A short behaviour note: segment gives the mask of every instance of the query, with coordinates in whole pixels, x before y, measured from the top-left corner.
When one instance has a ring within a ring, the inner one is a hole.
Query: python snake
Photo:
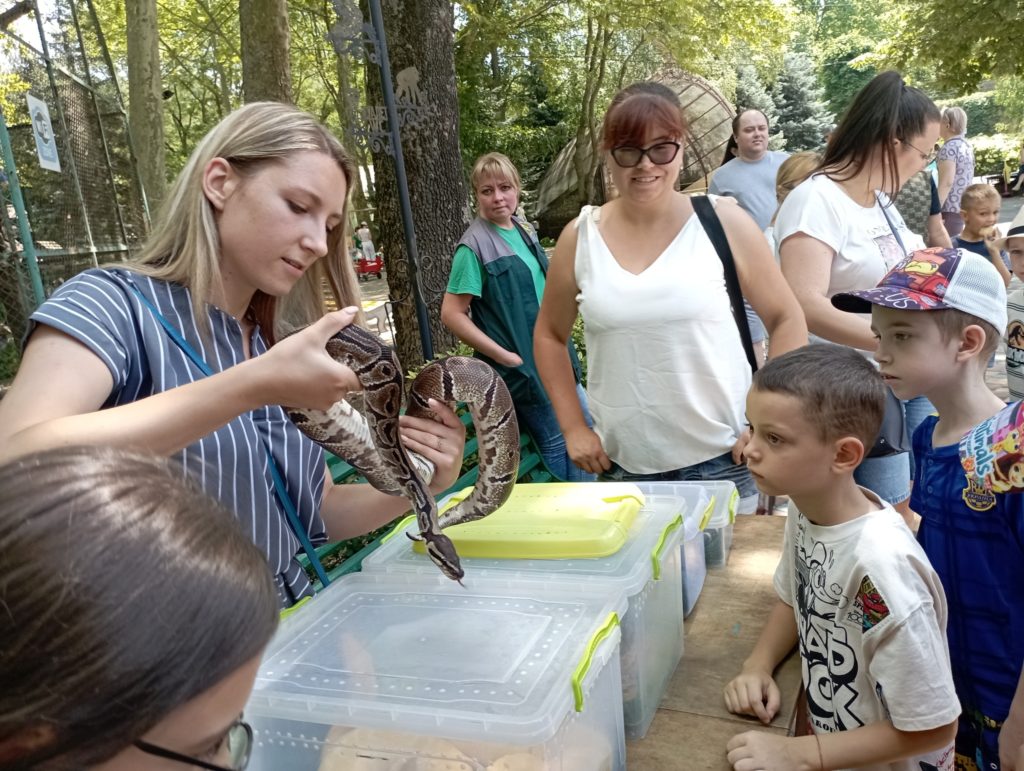
[[[455,356],[431,362],[418,374],[410,388],[407,415],[441,420],[427,405],[430,398],[446,403],[467,402],[478,437],[479,475],[472,494],[439,517],[437,505],[427,486],[434,470],[433,463],[405,449],[400,440],[398,415],[403,402],[403,372],[392,348],[365,329],[350,324],[330,338],[326,345],[329,356],[353,370],[362,386],[365,416],[343,399],[326,411],[285,407],[289,417],[303,433],[326,450],[344,459],[377,489],[392,495],[404,495],[412,504],[420,535],[429,556],[447,577],[459,581],[464,575],[454,544],[441,530],[452,525],[483,518],[501,506],[509,497],[517,477],[519,461],[519,431],[513,403],[507,387],[490,366],[477,359]]]

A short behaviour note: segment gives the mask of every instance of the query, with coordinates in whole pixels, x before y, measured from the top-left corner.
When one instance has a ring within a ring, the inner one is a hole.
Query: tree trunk
[[[611,39],[611,31],[602,22],[591,16],[588,20],[585,59],[587,69],[580,113],[576,129],[576,142],[573,160],[574,168],[577,175],[577,192],[580,205],[595,203],[596,183],[596,173],[601,160],[598,148],[598,133],[596,117],[596,102],[605,78],[607,57]]]
[[[404,115],[401,136],[419,256],[419,280],[427,310],[434,351],[439,354],[454,347],[456,340],[440,321],[440,305],[446,288],[453,252],[470,219],[460,154],[458,112],[454,63],[454,13],[449,0],[406,0],[402,3],[382,2],[391,66],[400,116]],[[393,156],[374,147],[376,220],[374,224],[385,253],[385,266],[394,307],[397,354],[406,369],[423,362],[418,321],[407,263],[407,253]],[[367,93],[370,106],[383,106],[383,93],[378,67],[367,64]],[[413,105],[418,105],[418,120],[414,119]]]
[[[129,124],[142,182],[151,212],[155,210],[163,196],[166,185],[166,173],[162,87],[159,53],[159,41],[156,0],[125,0],[127,39],[127,56],[129,95]]]
[[[246,103],[257,101],[273,101],[293,103],[290,72],[288,11],[286,0],[239,0],[239,13],[243,86],[243,98]]]

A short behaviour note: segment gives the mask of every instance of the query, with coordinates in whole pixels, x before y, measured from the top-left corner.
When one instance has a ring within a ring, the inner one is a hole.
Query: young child
[[[1015,401],[1024,399],[1024,289],[1018,288],[1008,294],[1007,306],[1008,316],[1005,338],[1006,344],[1006,372],[1010,396]],[[1006,237],[998,241],[998,247],[1008,253],[1011,271],[1019,279],[1024,281],[1024,207],[1022,207],[1011,224]]]
[[[1004,281],[1004,285],[1008,285],[1011,277],[1007,265],[1007,257],[999,246],[1000,234],[996,225],[1000,211],[1001,197],[996,189],[988,184],[972,184],[965,189],[961,201],[961,213],[964,223],[962,233],[954,238],[952,246],[974,252],[991,261]]]
[[[835,296],[832,302],[845,311],[871,311],[881,373],[898,397],[905,399],[924,394],[936,407],[939,417],[929,416],[914,434],[913,447],[916,469],[911,506],[922,518],[917,537],[940,577],[950,606],[948,640],[954,679],[962,710],[956,741],[956,767],[965,771],[1011,769],[1024,734],[1024,686],[1020,682],[1024,652],[1024,581],[1020,578],[1024,557],[1024,415],[1020,402],[1007,406],[987,387],[984,378],[985,365],[1007,323],[1005,289],[993,263],[969,251],[932,249],[913,253],[884,277],[876,289]]]
[[[743,453],[761,492],[788,495],[796,508],[787,519],[783,553],[774,578],[778,599],[750,657],[725,690],[726,706],[734,713],[758,716],[766,725],[779,709],[780,695],[771,673],[798,642],[811,735],[784,737],[753,731],[733,736],[728,745],[728,759],[735,769],[864,769],[893,771],[952,770],[952,744],[959,712],[945,640],[946,606],[938,578],[898,512],[854,481],[853,473],[880,429],[885,403],[884,383],[875,367],[851,348],[816,343],[781,356],[757,372],[746,403],[753,436]]]
[[[54,448],[0,465],[0,609],[0,770],[157,771],[196,769],[243,769],[253,746],[253,729],[241,719],[263,652],[278,624],[278,592],[264,555],[229,513],[187,479],[176,462],[107,446]]]

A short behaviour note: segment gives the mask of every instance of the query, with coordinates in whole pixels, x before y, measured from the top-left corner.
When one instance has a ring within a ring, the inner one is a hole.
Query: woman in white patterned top
[[[355,167],[337,139],[311,117],[287,105],[254,102],[227,116],[197,147],[169,193],[146,247],[136,260],[86,272],[65,283],[35,314],[18,376],[0,405],[0,459],[65,445],[86,443],[130,447],[177,458],[209,494],[223,502],[267,556],[284,605],[291,604],[312,592],[296,556],[300,546],[275,492],[268,452],[275,461],[300,522],[313,544],[354,536],[384,524],[407,508],[406,502],[363,485],[335,487],[327,473],[322,450],[298,432],[279,405],[325,409],[359,387],[353,372],[326,355],[325,340],[358,317],[358,285],[346,252],[347,195]],[[435,405],[443,422],[402,418],[402,441],[438,466],[431,489],[444,490],[455,480],[462,457],[465,429],[446,405]],[[213,374],[207,377],[166,330],[158,313],[204,361]],[[324,314],[322,287],[329,285],[341,310]],[[276,342],[289,326],[311,324],[306,330]]]

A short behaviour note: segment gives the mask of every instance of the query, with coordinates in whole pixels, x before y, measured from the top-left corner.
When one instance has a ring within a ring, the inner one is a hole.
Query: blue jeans
[[[549,403],[544,405],[516,405],[516,412],[521,426],[532,438],[548,470],[561,481],[572,482],[584,482],[595,481],[596,477],[575,465],[568,454],[564,437],[561,431],[554,412]],[[587,425],[593,428],[593,420],[589,411],[587,398],[583,387],[577,383],[576,390]]]
[[[756,485],[745,464],[733,464],[730,451],[720,456],[689,466],[664,472],[648,473],[630,473],[614,462],[609,470],[600,475],[601,481],[641,481],[664,482],[679,481],[694,482],[714,480],[732,481],[736,486],[740,496],[738,507],[739,513],[752,513],[756,507],[758,492]]]
[[[882,499],[893,505],[900,504],[910,496],[910,482],[913,476],[913,460],[912,451],[876,458],[866,458],[853,474],[857,483],[873,491]],[[913,433],[926,417],[934,412],[934,407],[923,395],[903,402],[905,413],[908,435],[912,437]]]

